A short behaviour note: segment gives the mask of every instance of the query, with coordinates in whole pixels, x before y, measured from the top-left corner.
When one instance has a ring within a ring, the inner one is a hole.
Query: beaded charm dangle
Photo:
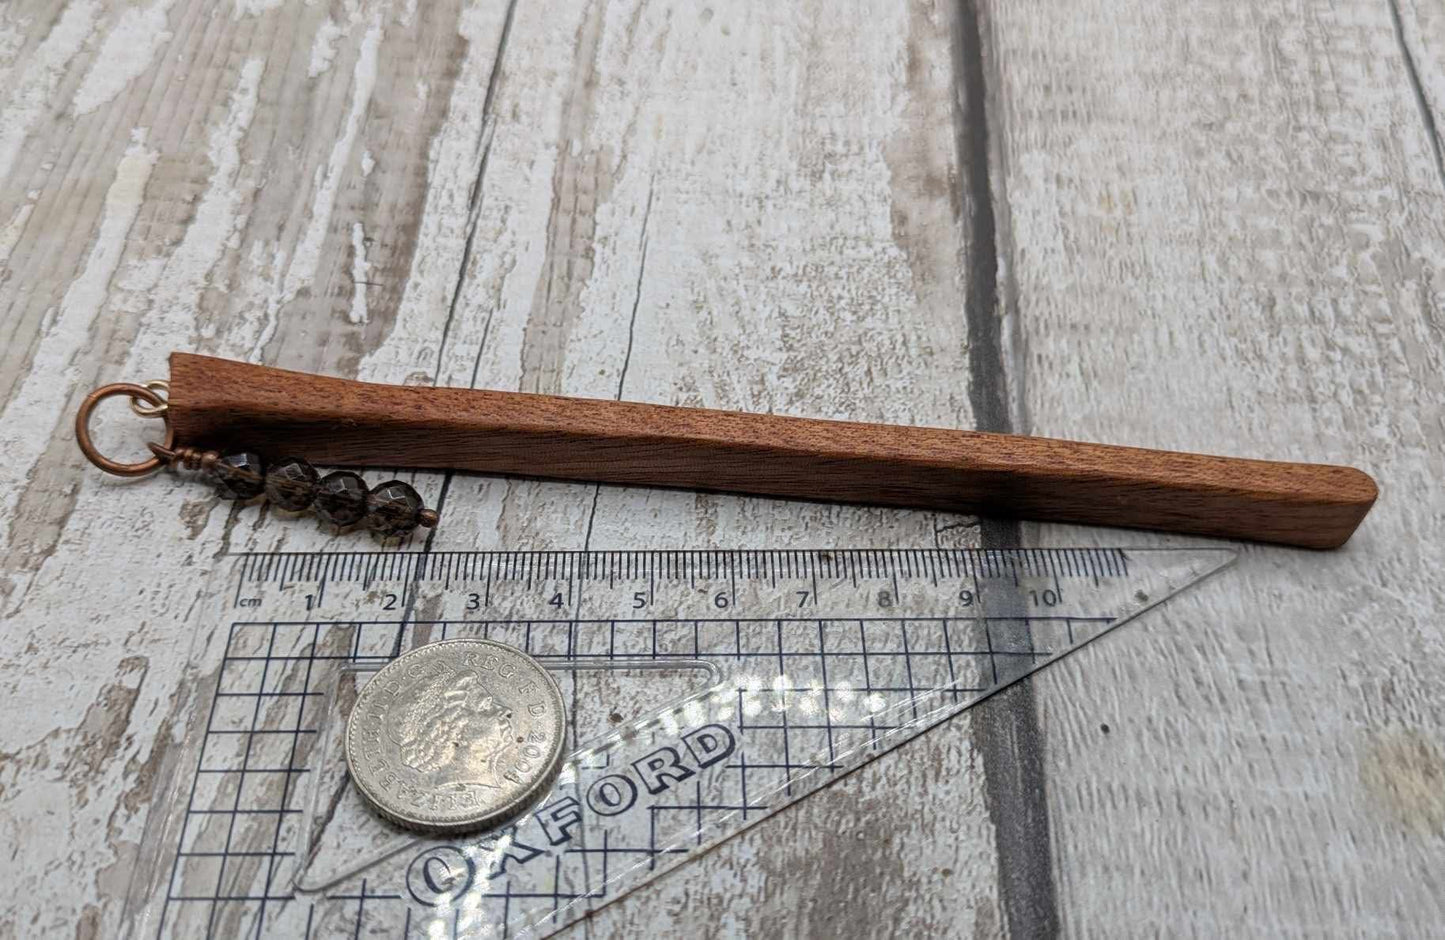
[[[97,389],[83,402],[76,421],[77,440],[86,457],[102,469],[120,476],[138,476],[163,467],[199,471],[211,479],[222,499],[245,501],[263,497],[279,509],[291,512],[313,511],[323,520],[343,528],[363,522],[381,537],[403,537],[419,527],[432,528],[438,524],[438,512],[425,506],[417,490],[402,480],[389,480],[369,489],[360,474],[342,469],[322,476],[305,459],[291,456],[269,462],[260,455],[248,450],[225,452],[174,445],[168,422],[165,443],[148,445],[155,457],[136,464],[121,464],[100,455],[89,435],[89,418],[98,402],[114,395],[129,395],[133,411],[145,417],[166,417],[167,401],[158,393],[167,389],[165,382],[151,382],[144,385],[116,384]]]
[[[170,466],[208,472],[222,498],[246,501],[262,495],[278,508],[293,512],[312,510],[323,520],[343,528],[363,522],[381,537],[401,537],[419,527],[432,528],[438,523],[438,513],[425,507],[417,490],[402,480],[389,480],[369,489],[361,476],[351,471],[341,470],[322,476],[301,457],[286,457],[270,464],[254,452],[244,451],[223,454],[217,451],[150,445],[153,452]]]

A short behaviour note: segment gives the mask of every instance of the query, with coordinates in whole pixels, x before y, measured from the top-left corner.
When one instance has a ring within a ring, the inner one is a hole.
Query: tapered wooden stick
[[[469,389],[386,386],[312,375],[176,352],[171,358],[169,417],[177,445],[253,448],[269,456],[299,455],[319,465],[439,468],[946,510],[1042,520],[1141,528],[1323,548],[1338,547],[1348,539],[1377,497],[1372,478],[1354,468],[1209,456],[970,431],[879,425]]]

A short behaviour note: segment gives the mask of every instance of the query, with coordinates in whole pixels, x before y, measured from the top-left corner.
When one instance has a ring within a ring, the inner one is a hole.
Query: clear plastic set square
[[[219,607],[197,633],[190,662],[190,719],[153,807],[127,901],[130,926],[146,937],[331,935],[494,937],[548,934],[627,893],[893,748],[1088,643],[1234,560],[1230,550],[1025,549],[997,551],[899,550],[274,554],[237,556],[217,574]],[[524,813],[498,830],[463,836],[426,836],[396,827],[373,813],[348,777],[343,741],[347,717],[365,683],[394,657],[434,641],[471,637],[503,642],[534,656],[558,681],[567,710],[567,756],[555,785]]]

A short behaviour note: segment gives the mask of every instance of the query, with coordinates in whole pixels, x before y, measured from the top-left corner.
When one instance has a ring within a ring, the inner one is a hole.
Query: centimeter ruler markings
[[[851,581],[925,577],[931,581],[1011,578],[1015,584],[1028,577],[1105,578],[1128,576],[1128,553],[1116,548],[1051,548],[996,550],[966,549],[737,550],[478,552],[425,552],[275,553],[241,555],[237,599],[247,584],[360,583],[364,588],[378,582],[441,582],[444,588],[456,583],[579,581],[648,581],[793,580],[816,578]]]
[[[247,582],[338,581],[476,581],[484,579],[533,581],[571,579],[594,580],[636,580],[652,577],[674,580],[731,578],[770,579],[816,576],[857,580],[894,576],[944,578],[979,577],[995,578],[1008,575],[1127,576],[1126,552],[1111,548],[1053,548],[1000,550],[962,549],[726,550],[467,552],[266,553],[242,555],[242,579]]]
[[[265,553],[237,557],[232,608],[278,617],[352,615],[368,610],[410,621],[422,596],[432,603],[431,619],[570,619],[587,614],[609,617],[722,617],[787,615],[849,617],[867,613],[900,617],[911,613],[980,612],[986,599],[993,614],[1022,613],[1024,608],[1007,600],[1027,594],[1036,610],[1061,606],[1065,582],[1087,591],[1130,576],[1130,554],[1120,548],[729,550],[438,552]]]

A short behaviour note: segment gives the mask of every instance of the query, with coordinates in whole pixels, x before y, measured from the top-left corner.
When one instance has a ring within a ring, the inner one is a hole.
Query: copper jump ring
[[[166,462],[158,455],[136,463],[122,463],[107,458],[98,451],[91,438],[89,424],[93,410],[102,400],[119,395],[128,396],[136,413],[151,417],[159,417],[165,422],[166,434],[161,449],[169,451],[173,446],[173,433],[167,412],[167,401],[153,388],[164,384],[157,381],[140,385],[129,383],[116,383],[103,386],[93,391],[83,400],[77,413],[75,426],[77,443],[84,454],[94,465],[111,474],[126,477],[142,476],[161,468]]]

